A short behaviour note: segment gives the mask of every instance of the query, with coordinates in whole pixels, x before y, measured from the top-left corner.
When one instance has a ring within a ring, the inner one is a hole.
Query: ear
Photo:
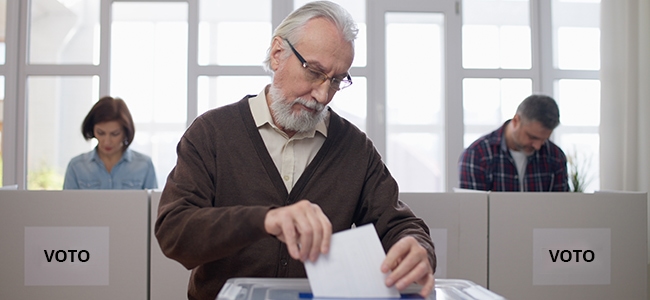
[[[512,118],[511,122],[512,124],[515,128],[518,127],[521,121],[521,118],[519,114],[514,114],[516,115]]]
[[[282,52],[285,50],[284,45],[283,47],[284,41],[278,36],[277,36],[273,39],[270,51],[270,65],[271,69],[275,72],[279,67],[282,56]]]

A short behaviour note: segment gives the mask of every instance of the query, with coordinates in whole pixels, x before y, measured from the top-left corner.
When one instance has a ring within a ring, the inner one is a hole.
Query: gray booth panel
[[[489,289],[509,299],[647,299],[647,293],[647,195],[643,193],[598,193],[592,194],[571,193],[489,193],[489,230],[490,234],[489,251]]]
[[[154,233],[154,227],[161,194],[160,190],[151,192],[151,264],[150,299],[161,300],[171,300],[186,299],[190,272],[178,262],[164,256],[156,239]]]
[[[440,193],[435,195],[419,194],[401,194],[401,199],[420,217],[434,230],[447,230],[446,241],[437,243],[437,252],[439,256],[439,265],[445,265],[446,278],[460,278],[469,280],[483,286],[487,286],[487,193]],[[165,257],[162,253],[153,233],[153,229],[157,213],[161,192],[154,191],[151,195],[152,236],[151,247],[151,299],[171,300],[186,297],[188,283],[190,272],[177,262]],[[442,250],[443,244],[446,249]]]
[[[148,245],[148,219],[149,205],[147,191],[35,191],[1,190],[0,195],[0,254],[0,299],[147,299]],[[62,273],[53,272],[47,276],[43,275],[58,268],[69,270],[79,276],[68,281]],[[60,245],[69,245],[78,252],[70,252],[64,247],[49,247],[58,243]],[[38,262],[32,261],[30,249],[37,249]],[[91,236],[70,234],[71,232],[90,232]],[[104,249],[100,255],[93,250],[82,253],[84,249]],[[96,267],[101,271],[93,273]],[[72,262],[73,254],[77,260]]]
[[[438,257],[438,267],[436,278],[446,278],[465,279],[486,287],[488,274],[487,265],[488,259],[487,255],[488,239],[487,219],[488,215],[487,211],[488,193],[436,193],[432,194],[404,193],[400,194],[401,200],[409,206],[417,216],[423,219],[430,228],[433,241],[436,247],[436,253]]]

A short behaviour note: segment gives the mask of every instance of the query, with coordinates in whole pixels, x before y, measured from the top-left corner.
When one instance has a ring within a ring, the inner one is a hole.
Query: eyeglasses
[[[307,71],[306,75],[310,81],[314,82],[320,85],[328,80],[330,84],[330,88],[336,91],[349,87],[353,83],[349,74],[347,74],[344,79],[335,78],[329,76],[323,72],[310,66],[307,62],[297,51],[290,42],[286,39],[284,39],[289,45],[291,49],[301,63],[303,68]]]

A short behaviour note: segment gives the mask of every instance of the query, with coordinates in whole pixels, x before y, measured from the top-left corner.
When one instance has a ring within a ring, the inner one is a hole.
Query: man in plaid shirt
[[[549,191],[554,192],[569,191],[567,168],[567,160],[563,151],[554,143],[548,140],[553,131],[559,124],[559,109],[554,99],[544,95],[531,95],[520,104],[514,117],[506,122],[498,129],[476,140],[461,155],[459,161],[460,188],[466,189],[500,191],[532,191],[536,192]]]

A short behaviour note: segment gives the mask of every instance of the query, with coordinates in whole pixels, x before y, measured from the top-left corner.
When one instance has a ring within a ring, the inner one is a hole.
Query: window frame
[[[372,99],[367,103],[366,132],[382,155],[386,157],[386,79],[384,75],[386,62],[384,17],[384,12],[432,12],[445,14],[445,117],[444,130],[445,192],[451,192],[457,185],[458,179],[457,160],[463,149],[464,134],[462,80],[466,78],[531,78],[534,91],[556,96],[555,82],[561,79],[599,79],[599,71],[560,70],[554,67],[551,6],[551,1],[530,0],[531,44],[532,67],[528,70],[486,69],[462,69],[462,0],[431,1],[427,0],[366,0],[367,49],[374,49],[367,54],[367,64],[363,67],[353,66],[350,74],[367,77],[367,99]],[[4,101],[4,127],[2,149],[3,163],[3,185],[17,184],[20,189],[25,189],[27,174],[27,124],[26,81],[29,76],[99,76],[99,94],[109,94],[110,84],[111,7],[114,2],[128,2],[132,0],[100,0],[100,61],[98,65],[27,65],[28,46],[27,42],[29,11],[29,1],[7,1],[6,32],[6,65],[0,65],[0,73],[5,79],[5,98],[13,101]],[[269,75],[259,66],[238,66],[198,65],[199,0],[143,0],[149,2],[188,2],[188,28],[187,127],[198,114],[198,79],[202,76],[233,76],[242,75],[265,76]],[[272,0],[271,22],[274,29],[293,9],[293,0]],[[554,135],[573,132],[571,128],[559,128]]]

